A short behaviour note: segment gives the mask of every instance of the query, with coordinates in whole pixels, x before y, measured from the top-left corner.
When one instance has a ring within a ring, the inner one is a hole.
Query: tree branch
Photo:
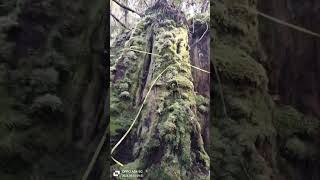
[[[122,4],[116,0],[111,0],[120,6],[121,7],[136,14],[140,16],[141,16],[143,15],[134,10]]]
[[[205,31],[199,39],[193,44],[190,46],[192,47],[198,43],[200,42],[207,32],[209,28],[209,26],[207,22],[206,21],[206,25],[207,27]]]
[[[144,1],[144,2],[147,8],[149,8],[149,6],[145,0]]]
[[[117,17],[110,12],[110,14],[114,19],[115,20],[122,26],[126,29],[129,29],[126,25],[121,22]]]

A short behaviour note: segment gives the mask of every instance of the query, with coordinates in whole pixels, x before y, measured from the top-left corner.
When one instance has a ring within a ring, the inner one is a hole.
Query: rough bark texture
[[[104,86],[105,78],[102,56],[104,46],[105,24],[104,15],[106,4],[104,0],[82,1],[30,0],[26,1],[12,0],[1,0],[0,5],[0,67],[1,71],[0,80],[0,179],[79,179],[91,153],[106,124],[105,117],[106,90]]]
[[[320,82],[320,39],[310,35],[278,25],[275,25],[270,22],[262,20],[261,27],[261,39],[264,45],[265,50],[268,55],[267,67],[270,78],[270,90],[271,92],[280,96],[282,102],[286,104],[291,104],[309,114],[313,114],[320,117],[320,84],[317,82]],[[320,11],[320,2],[310,0],[302,2],[290,0],[285,0],[281,1],[260,1],[259,6],[261,11],[269,14],[291,23],[299,25],[315,32],[320,32],[320,19],[319,15]]]
[[[135,126],[126,140],[119,147],[114,156],[125,164],[124,169],[140,169],[144,170],[145,179],[209,179],[209,158],[204,148],[201,122],[197,102],[202,104],[204,112],[208,103],[205,98],[196,94],[193,81],[191,67],[187,65],[190,61],[188,43],[188,27],[182,13],[171,7],[163,1],[159,1],[156,5],[147,10],[147,14],[138,24],[132,33],[130,39],[126,42],[125,47],[160,55],[154,56],[133,51],[127,50],[116,61],[111,75],[113,79],[111,101],[111,142],[113,146],[131,123],[154,80],[166,67],[171,66],[157,82],[153,87]]]
[[[310,104],[316,105],[320,101],[308,99],[302,92],[309,96],[316,97],[318,92],[316,80],[318,58],[314,49],[318,41],[288,29],[267,21],[246,10],[245,5],[257,10],[258,2],[262,8],[267,8],[270,14],[283,19],[280,15],[286,12],[288,1],[250,1],[230,0],[223,1],[215,0],[211,10],[211,19],[214,31],[215,45],[211,54],[222,82],[221,86],[224,96],[221,96],[216,74],[213,88],[214,98],[212,105],[214,112],[211,131],[212,146],[210,154],[213,179],[272,179],[277,180],[292,179],[296,180],[309,179],[319,179],[319,146],[318,136],[319,132],[319,120],[315,117],[319,111],[314,109]],[[303,14],[312,19],[308,14],[312,14],[313,10],[308,11],[301,1],[301,7],[293,9],[294,14],[301,10]],[[224,105],[227,110],[227,114],[222,113]],[[308,4],[316,6],[316,2],[308,2]],[[280,93],[280,101],[275,95]],[[225,104],[222,103],[221,98],[225,99]],[[306,104],[300,103],[300,101],[309,102]],[[305,88],[311,91],[300,90]],[[276,11],[275,15],[271,11]]]

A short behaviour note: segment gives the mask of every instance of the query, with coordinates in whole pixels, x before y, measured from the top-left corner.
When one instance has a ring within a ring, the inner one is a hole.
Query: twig
[[[190,46],[192,47],[198,43],[202,40],[204,36],[207,32],[209,28],[209,26],[207,22],[206,21],[206,25],[207,27],[205,32],[204,32],[200,38],[201,39],[199,39],[193,44]]]
[[[149,6],[145,0],[144,1],[144,2],[147,8],[149,8]]]
[[[143,15],[134,10],[122,4],[116,0],[111,0],[120,6],[121,7],[136,14],[140,16],[141,16]]]
[[[225,102],[224,97],[223,88],[222,90],[222,85],[219,73],[218,72],[215,62],[212,63],[213,65],[216,77],[218,82],[219,88],[221,99],[223,105],[223,109],[225,116],[226,119],[228,119],[228,116]]]
[[[289,23],[285,21],[281,20],[277,18],[261,12],[259,11],[244,5],[238,5],[246,9],[250,12],[261,16],[269,20],[282,25],[301,32],[307,34],[320,38],[320,34],[312,31],[300,26]]]
[[[243,162],[242,161],[241,159],[240,162],[242,168],[246,175],[249,180],[252,180],[251,176],[249,174],[249,172],[248,172],[246,167],[245,167]]]
[[[125,50],[129,50],[134,51],[141,53],[153,55],[159,57],[161,57],[161,55],[147,52],[138,50],[136,49],[129,48],[125,48],[121,51]]]
[[[110,12],[110,14],[114,19],[115,20],[122,26],[126,29],[130,30],[127,26],[120,21],[117,17]]]
[[[109,127],[110,126],[107,126],[104,133],[102,138],[92,158],[82,178],[82,180],[87,180],[90,174],[90,173],[92,170],[97,159],[99,154],[100,154],[102,148],[106,141],[107,131],[108,133]]]

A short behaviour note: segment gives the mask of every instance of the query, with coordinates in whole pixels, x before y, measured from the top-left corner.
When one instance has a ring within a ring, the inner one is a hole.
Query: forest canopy
[[[129,30],[133,28],[141,17],[145,11],[147,9],[154,5],[158,0],[110,0],[110,46],[114,41],[114,40],[119,34],[125,30]],[[209,14],[210,6],[210,0],[168,0],[168,2],[177,8],[183,11],[188,19],[195,16],[197,14],[205,13]]]

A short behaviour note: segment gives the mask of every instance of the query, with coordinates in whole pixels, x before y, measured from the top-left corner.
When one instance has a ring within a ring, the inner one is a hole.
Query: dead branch
[[[144,2],[147,8],[149,8],[149,6],[145,0],[144,1]]]
[[[116,0],[111,0],[120,6],[121,7],[136,14],[140,16],[141,16],[143,15],[138,12],[122,4]]]
[[[126,29],[129,29],[125,24],[120,21],[117,17],[110,12],[110,14],[114,19],[115,20],[122,26]]]
[[[193,44],[190,46],[192,47],[201,41],[202,39],[208,31],[209,27],[208,23],[206,21],[206,25],[207,27],[205,31],[199,39]]]

